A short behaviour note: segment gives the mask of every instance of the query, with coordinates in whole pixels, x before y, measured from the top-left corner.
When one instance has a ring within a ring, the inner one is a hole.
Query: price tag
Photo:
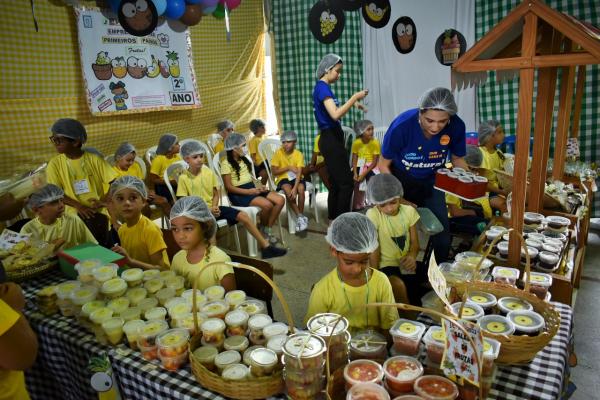
[[[445,348],[441,366],[443,371],[446,376],[456,379],[458,377],[465,379],[474,385],[479,387],[480,375],[480,366],[482,362],[483,350],[483,341],[480,328],[476,324],[463,320],[455,321],[459,324],[467,331],[468,336],[456,325],[446,320],[443,320],[443,325],[446,338]],[[469,338],[471,338],[476,347],[474,349]]]

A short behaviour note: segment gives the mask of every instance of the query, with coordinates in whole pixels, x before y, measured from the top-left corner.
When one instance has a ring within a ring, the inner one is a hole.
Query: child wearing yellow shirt
[[[352,154],[352,168],[354,177],[355,185],[353,203],[353,209],[358,210],[365,207],[365,193],[368,180],[378,172],[376,168],[381,152],[381,148],[378,140],[373,137],[374,133],[374,127],[372,122],[368,120],[359,120],[354,125],[354,129],[358,138],[352,144],[351,152]]]
[[[297,134],[293,131],[286,131],[281,136],[282,147],[277,150],[271,160],[271,168],[274,176],[278,191],[282,189],[288,199],[288,203],[297,216],[296,227],[296,234],[306,230],[308,226],[308,218],[303,214],[305,199],[305,182],[302,175],[302,170],[304,166],[304,159],[302,153],[295,149],[297,141]]]
[[[81,219],[74,214],[65,214],[65,208],[63,200],[64,196],[64,191],[56,185],[48,184],[43,187],[32,194],[28,201],[28,205],[37,216],[21,228],[21,233],[30,235],[30,237],[42,240],[49,243],[59,244],[65,249],[84,243],[97,243],[97,241]]]
[[[268,177],[265,164],[265,160],[260,156],[258,149],[260,143],[264,140],[264,136],[266,132],[265,123],[262,119],[253,119],[250,123],[250,129],[253,133],[253,137],[248,142],[249,151],[254,165],[255,174],[261,181],[264,186],[266,184]]]
[[[233,267],[225,263],[231,261],[230,257],[219,248],[211,244],[211,239],[217,231],[217,225],[215,219],[206,203],[201,198],[194,196],[189,196],[178,199],[172,208],[170,216],[171,228],[175,241],[183,249],[174,256],[171,267],[176,273],[185,277],[191,287],[196,280],[198,289],[203,290],[210,286],[221,285],[228,291],[237,289]],[[222,262],[217,264],[209,265],[216,262]]]
[[[164,173],[171,164],[181,160],[179,153],[180,148],[177,136],[176,135],[167,133],[160,137],[156,152],[156,156],[152,161],[150,169],[149,180],[153,184],[156,195],[167,198],[171,203],[174,201],[164,181]],[[177,182],[171,179],[171,184],[174,189],[176,189]]]
[[[169,267],[169,262],[167,254],[167,247],[159,227],[148,218],[142,214],[148,195],[144,182],[137,178],[130,176],[124,176],[115,180],[111,186],[111,193],[112,201],[119,216],[125,222],[119,227],[118,234],[121,242],[120,246],[114,246],[112,250],[124,256],[128,266],[146,269],[165,269]]]
[[[497,147],[504,142],[505,133],[501,124],[495,120],[489,120],[480,124],[478,131],[478,138],[483,158],[480,168],[481,168],[480,174],[488,179],[488,183],[489,199],[491,207],[498,210],[502,213],[507,212],[506,201],[506,197],[510,192],[501,188],[496,174],[494,169],[504,170],[504,162],[505,158],[503,154]]]
[[[223,206],[219,206],[220,198],[218,179],[214,172],[205,165],[206,161],[206,152],[200,141],[192,140],[182,145],[180,152],[181,156],[188,165],[188,169],[179,176],[176,195],[178,198],[186,196],[196,196],[203,199],[211,211],[216,220],[225,219],[230,226],[239,221],[257,241],[260,248],[263,259],[282,256],[286,254],[287,250],[278,248],[270,244],[262,235],[247,213],[236,209],[232,207]]]
[[[132,144],[125,142],[120,145],[115,152],[114,157],[115,164],[114,164],[113,168],[118,177],[127,175],[136,177],[142,180],[145,179],[143,172],[139,164],[135,161],[136,157],[136,148]]]
[[[352,331],[374,328],[386,333],[398,318],[397,308],[391,307],[365,307],[370,303],[394,303],[394,298],[391,285],[386,275],[379,271],[370,267],[370,254],[378,248],[377,231],[372,222],[365,216],[359,213],[351,212],[342,214],[336,218],[328,229],[326,239],[330,246],[331,255],[336,259],[338,266],[315,284],[310,296],[307,313],[305,317],[305,323],[313,316],[319,313],[331,312],[342,315],[348,319]]]
[[[221,140],[220,140],[215,144],[214,149],[215,154],[225,150],[225,146],[224,143],[227,138],[230,134],[234,132],[234,127],[235,127],[233,122],[229,120],[223,120],[218,123],[216,127],[217,129],[217,133],[221,136]]]

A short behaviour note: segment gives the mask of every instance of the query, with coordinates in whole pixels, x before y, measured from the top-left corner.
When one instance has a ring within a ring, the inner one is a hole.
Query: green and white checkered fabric
[[[480,120],[497,119],[502,123],[507,134],[514,134],[516,130],[516,123],[518,108],[518,78],[500,84],[496,82],[496,72],[488,72],[488,82],[478,88],[478,108]],[[586,71],[586,78],[581,116],[579,136],[581,160],[600,163],[600,132],[597,127],[600,120],[600,69],[598,65],[588,65]],[[478,40],[513,9],[520,4],[520,0],[506,0],[498,1],[476,0],[476,39]],[[600,9],[597,1],[547,0],[546,4],[559,11],[564,12],[582,21],[588,22],[595,26],[600,26]],[[600,216],[600,196],[596,196],[593,207],[595,216]],[[558,111],[558,104],[561,72],[559,68],[559,80],[556,91],[555,100],[555,116]],[[554,135],[551,140],[551,157],[554,149]],[[553,132],[556,132],[556,116],[553,122]],[[534,91],[534,97],[537,91],[537,76]]]
[[[308,14],[316,0],[296,0],[292,1],[272,1],[271,29],[275,46],[276,74],[281,116],[283,130],[293,130],[297,132],[299,139],[298,147],[307,161],[311,159],[314,139],[318,133],[313,111],[312,92],[316,81],[315,71],[322,57],[329,53],[336,53],[342,57],[344,67],[341,78],[332,88],[337,98],[343,103],[353,94],[362,88],[361,15],[358,11],[345,13],[345,27],[340,39],[329,45],[323,44],[316,40],[310,31],[308,24]],[[342,125],[353,126],[354,121],[361,117],[361,113],[353,108],[342,120]]]

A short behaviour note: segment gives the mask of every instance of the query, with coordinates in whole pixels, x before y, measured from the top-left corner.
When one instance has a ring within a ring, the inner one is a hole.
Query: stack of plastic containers
[[[149,361],[156,359],[158,355],[158,348],[156,338],[161,334],[169,329],[169,326],[167,322],[162,320],[147,321],[144,326],[139,331],[139,335],[137,341],[138,346],[143,358]]]
[[[303,332],[289,336],[283,347],[283,352],[284,376],[288,393],[291,398],[295,400],[303,400],[314,399],[324,386],[323,371],[324,373],[326,347],[325,342],[321,337],[307,332]]]
[[[347,319],[338,314],[332,313],[317,314],[308,320],[307,327],[310,332],[321,337],[329,347],[329,362],[331,370],[336,370],[344,366],[348,363],[349,355],[349,349],[348,344],[350,339],[350,335],[348,331],[349,324]]]
[[[419,322],[406,319],[400,318],[395,323],[389,331],[393,339],[393,350],[395,354],[399,354],[411,356],[417,356],[421,339],[426,329],[425,325]]]
[[[171,329],[161,334],[156,341],[158,348],[158,356],[163,367],[168,370],[177,370],[186,363],[188,356],[188,348],[187,344],[190,336],[188,330],[184,329]]]

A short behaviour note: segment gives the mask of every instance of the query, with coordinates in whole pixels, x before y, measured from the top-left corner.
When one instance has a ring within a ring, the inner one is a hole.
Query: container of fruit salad
[[[189,301],[183,297],[174,297],[165,302],[165,303],[164,307],[168,310],[172,307],[178,304],[182,303],[186,303],[190,305],[190,310],[191,308],[191,301]]]
[[[425,325],[419,322],[401,318],[396,321],[389,331],[393,339],[393,345],[397,352],[401,354],[410,355],[412,356],[417,354],[418,352],[420,341],[426,329]]]
[[[104,331],[110,344],[115,345],[119,344],[122,340],[124,331],[123,332],[124,320],[119,317],[113,317],[102,322],[102,327]]]
[[[179,302],[172,305],[168,309],[168,313],[173,323],[177,324],[180,319],[185,315],[191,312],[191,304],[184,301],[183,302]]]
[[[156,340],[159,357],[174,357],[182,355],[187,355],[188,351],[188,341],[190,337],[189,332],[185,329],[176,328],[168,330],[158,336]]]
[[[158,356],[158,347],[155,339],[164,332],[168,330],[169,326],[167,322],[163,320],[154,320],[152,321],[148,321],[139,331],[138,341],[137,343],[143,358],[150,361],[156,359]]]
[[[324,340],[319,336],[311,334],[307,332],[301,332],[289,336],[285,342],[283,348],[283,358],[286,368],[305,369],[319,368],[323,366],[325,360],[324,355],[326,351],[326,345]]]
[[[93,269],[104,264],[100,259],[89,259],[87,260],[83,260],[75,264],[74,268],[78,274],[78,280],[83,283],[88,284],[92,284],[95,278],[94,279]]]
[[[479,319],[478,324],[482,330],[493,334],[500,335],[512,335],[515,330],[514,324],[509,320],[505,317],[500,315],[486,315]]]
[[[131,320],[124,323],[123,327],[123,331],[125,334],[130,348],[134,350],[138,349],[137,341],[140,334],[140,330],[145,326],[145,322],[139,319]]]
[[[423,366],[417,359],[407,356],[396,356],[387,359],[383,366],[387,387],[398,394],[403,393],[408,393],[413,391],[413,385],[416,379],[423,375]]]
[[[245,311],[241,310],[234,310],[227,313],[225,317],[225,321],[227,328],[227,336],[245,335],[247,330],[248,326],[249,315]]]
[[[263,333],[264,328],[272,323],[271,317],[265,314],[256,314],[249,317],[248,322],[248,326],[250,330],[250,334],[249,336],[251,343],[255,345],[258,344],[262,345],[266,343],[266,339]]]
[[[217,348],[213,346],[208,345],[206,346],[202,346],[195,349],[192,355],[199,362],[206,368],[211,371],[214,371],[216,368],[214,363],[215,359],[219,352]]]
[[[382,366],[377,362],[370,360],[356,360],[352,361],[344,367],[343,374],[346,384],[346,390],[349,390],[353,386],[360,383],[368,383],[381,384],[384,375]]]
[[[334,313],[320,313],[322,314],[317,314],[309,319],[307,323],[307,327],[310,332],[326,339],[331,346],[337,344],[344,344],[348,342],[347,331],[349,325],[348,320],[344,317]],[[331,335],[331,341],[328,340]]]
[[[98,266],[93,269],[93,275],[97,286],[101,287],[103,284],[105,282],[116,277],[118,272],[118,265],[110,263],[104,265]]]
[[[74,307],[73,308],[75,315],[79,315],[81,311],[83,305],[96,299],[98,289],[93,286],[82,286],[77,288],[76,288],[71,292],[70,297]]]
[[[373,330],[365,330],[367,331],[356,332],[352,337],[349,344],[350,354],[350,360],[365,359],[373,360],[382,363],[387,357],[387,343],[385,337],[381,334]]]
[[[248,347],[243,353],[242,356],[242,362],[249,367],[250,365],[250,355],[253,350],[260,348],[265,348],[264,346],[258,345]]]
[[[203,294],[207,297],[208,301],[221,300],[223,300],[225,295],[225,290],[222,286],[218,285],[214,285],[216,286],[211,286],[205,289]]]
[[[146,281],[145,280],[144,287],[148,292],[148,296],[155,296],[158,291],[163,288],[165,282],[161,279],[151,279]]]
[[[155,296],[158,300],[160,305],[163,306],[165,305],[167,301],[175,297],[175,290],[171,288],[163,288],[156,292]]]
[[[194,295],[194,289],[189,289],[184,291],[180,296],[186,299],[191,303],[192,303],[193,293]],[[196,293],[197,299],[200,298],[200,297],[204,298],[204,302],[208,301],[207,300],[205,296],[204,296],[201,290],[197,289],[196,288]],[[197,304],[202,304],[197,301]]]
[[[147,310],[148,310],[157,306],[158,304],[158,300],[154,297],[148,297],[150,298],[145,298],[140,301],[137,305],[144,314]]]
[[[497,299],[493,294],[479,291],[468,291],[467,302],[479,305],[484,311],[487,314],[492,312],[497,303]]]
[[[127,269],[121,273],[121,278],[125,280],[130,288],[132,288],[141,285],[143,278],[143,270],[139,268],[131,268]]]
[[[553,279],[550,274],[535,272],[531,272],[530,284],[529,291],[535,295],[542,300],[545,300],[547,294],[549,289],[552,285]],[[527,278],[527,275],[524,276],[524,282]]]
[[[221,300],[213,300],[215,301],[210,301],[206,303],[201,307],[200,311],[205,314],[210,318],[218,318],[224,320],[225,316],[229,310],[229,305],[225,301]]]
[[[243,310],[248,313],[249,316],[252,316],[256,314],[266,314],[266,309],[265,305],[262,301],[256,300],[247,300],[239,304],[236,308]]]
[[[501,343],[496,340],[489,338],[484,338],[483,347],[483,352],[482,375],[484,377],[491,376],[494,369],[494,362],[498,357],[501,345]]]
[[[445,335],[442,328],[439,326],[431,326],[427,331],[423,338],[423,341],[426,347],[427,355],[430,361],[436,364],[440,364],[442,359],[445,347]]]
[[[474,303],[466,302],[462,308],[462,313],[459,317],[464,320],[468,321],[475,322],[485,314],[483,308],[478,305]],[[463,302],[452,303],[452,309],[455,315],[458,315]]]
[[[283,353],[283,347],[286,341],[287,341],[288,335],[286,334],[282,334],[284,335],[277,335],[270,338],[267,342],[265,347],[273,351],[278,355],[278,359],[281,360],[281,357]]]
[[[197,330],[192,312],[181,315],[178,319],[175,320],[175,326],[179,328],[183,328],[187,329],[190,333],[192,335],[196,334]],[[204,314],[198,313],[197,315],[198,327],[207,319]]]
[[[295,380],[289,379],[287,375],[287,371],[284,371],[284,377],[287,391],[288,395],[291,399],[298,400],[302,400],[315,399],[319,393],[323,390],[324,384],[324,379],[322,378],[303,384]]]
[[[424,399],[431,400],[453,400],[457,398],[459,393],[456,385],[448,379],[444,377],[432,375],[426,375],[415,380],[413,388],[415,393]]]
[[[277,354],[273,351],[269,349],[265,348],[257,348],[249,354],[250,367],[250,371],[253,376],[258,377],[267,376],[272,375],[275,369],[278,364],[278,359]]]
[[[289,327],[285,323],[279,322],[275,322],[268,325],[263,328],[263,334],[265,338],[267,341],[271,338],[275,336],[282,335],[287,335],[289,332]]]
[[[154,307],[145,311],[144,315],[146,320],[150,321],[151,320],[165,320],[165,319],[167,312],[165,308],[163,307]]]
[[[175,291],[175,295],[178,296],[182,295],[182,294],[184,290],[185,278],[181,276],[172,276],[174,277],[166,278],[165,281],[165,285],[166,287],[174,290]]]
[[[203,334],[202,339],[206,344],[220,345],[224,342],[225,336],[224,332],[226,328],[225,322],[223,320],[216,318],[209,318],[201,324],[200,328]]]
[[[166,280],[170,278],[175,277],[177,276],[175,272],[171,270],[162,270],[161,272],[160,270],[158,277],[161,279]]]
[[[101,300],[94,300],[84,304],[81,309],[81,311],[78,318],[80,323],[85,327],[90,329],[92,328],[91,323],[89,317],[92,312],[101,308],[105,307],[105,302]]]
[[[71,299],[71,294],[77,289],[81,286],[81,282],[73,280],[64,282],[58,285],[56,289],[57,300],[56,302],[59,308],[62,315],[67,317],[75,315],[75,308],[72,300]]]
[[[494,282],[508,285],[515,286],[518,279],[520,275],[520,271],[515,268],[497,266],[492,269],[492,277],[494,278]]]
[[[145,288],[141,287],[136,287],[138,288],[132,288],[128,289],[126,293],[126,297],[130,300],[130,305],[133,306],[138,306],[141,301],[146,298],[147,298],[147,291]]]
[[[232,310],[245,301],[246,301],[246,293],[242,290],[235,290],[228,292],[225,296],[225,301],[230,305],[230,309]]]
[[[346,400],[389,400],[390,396],[385,389],[381,386],[377,384],[371,383],[360,383],[355,385],[348,391],[346,396]]]
[[[107,338],[102,327],[102,323],[108,319],[112,318],[113,312],[112,310],[106,307],[103,307],[96,310],[91,313],[89,318],[93,325],[92,329],[95,335],[98,342],[102,344],[107,344]]]
[[[230,365],[224,369],[221,375],[225,380],[239,381],[247,379],[250,373],[249,368],[245,365],[239,363],[235,363],[237,364]]]
[[[161,271],[160,271],[156,269],[152,269],[150,270],[144,270],[143,273],[143,281],[145,282],[149,280],[155,279],[159,279]]]
[[[124,295],[127,289],[127,283],[123,279],[119,278],[112,278],[103,283],[101,288],[101,292],[106,298],[110,299],[114,299],[120,297]]]
[[[515,328],[514,334],[519,335],[537,336],[545,326],[545,320],[541,315],[533,311],[523,310],[516,310],[508,313],[507,316],[508,320],[514,324]]]
[[[223,345],[225,350],[234,350],[243,353],[249,346],[249,341],[247,337],[243,336],[230,336],[225,339]]]
[[[463,269],[469,271],[473,271],[479,264],[481,262],[481,264],[479,267],[479,271],[488,271],[494,263],[491,260],[485,259],[484,256],[476,252],[470,251],[459,253],[455,256],[455,262]],[[483,261],[480,259],[484,258]]]
[[[306,368],[300,369],[287,366],[284,365],[285,380],[293,381],[298,384],[303,385],[307,385],[313,382],[322,380],[324,372],[325,365],[325,361],[323,361],[323,364],[317,367],[313,368]]]
[[[130,302],[129,298],[123,297],[118,297],[118,298],[111,300],[107,303],[107,307],[113,310],[114,315],[119,317],[121,313],[122,313],[129,308]],[[133,318],[136,319],[138,318]]]
[[[532,310],[533,308],[531,304],[525,300],[519,298],[513,297],[503,297],[498,300],[498,307],[500,311],[503,315],[507,315],[510,311],[519,310]]]
[[[241,362],[241,356],[239,352],[233,350],[229,350],[218,354],[215,358],[214,362],[217,369],[220,374],[227,367],[231,365],[236,364]]]

